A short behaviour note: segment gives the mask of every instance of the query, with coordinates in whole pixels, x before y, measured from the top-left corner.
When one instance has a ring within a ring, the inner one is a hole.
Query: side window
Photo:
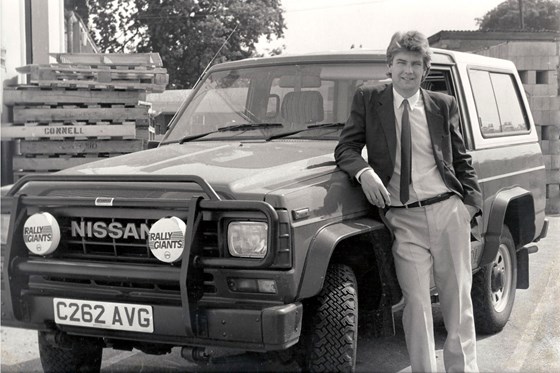
[[[495,91],[501,93],[496,95],[496,99],[502,127],[501,126],[502,132],[525,132],[529,130],[529,123],[522,109],[520,100],[514,84],[513,75],[492,73],[490,75]]]
[[[432,91],[447,94],[456,98],[459,109],[459,126],[468,148],[468,141],[469,135],[468,131],[465,131],[461,109],[461,102],[456,93],[456,87],[454,83],[454,80],[451,69],[443,67],[432,67],[429,74],[422,83],[422,88]]]
[[[526,133],[529,129],[529,124],[526,116],[522,108],[520,99],[514,83],[514,77],[510,74],[471,69],[469,73],[475,103],[477,108],[479,125],[483,136],[488,137],[504,136],[522,133]]]
[[[454,90],[451,82],[450,71],[446,70],[440,70],[432,69],[422,84],[422,87],[428,90],[432,91],[439,92],[454,96]]]

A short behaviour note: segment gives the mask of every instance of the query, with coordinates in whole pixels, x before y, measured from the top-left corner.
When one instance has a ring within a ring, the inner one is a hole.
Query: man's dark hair
[[[422,33],[412,30],[414,31],[400,32],[396,32],[392,37],[386,52],[387,61],[388,65],[392,65],[394,55],[400,52],[419,52],[422,56],[426,73],[429,69],[431,65],[431,58],[432,52],[430,48],[428,40]]]

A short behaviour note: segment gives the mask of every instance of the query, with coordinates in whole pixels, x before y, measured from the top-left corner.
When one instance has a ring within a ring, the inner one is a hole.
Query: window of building
[[[520,98],[514,82],[514,78],[511,74],[491,72],[480,70],[470,70],[471,83],[478,114],[479,123],[483,137],[491,137],[516,134],[525,133],[529,130],[529,125],[527,117],[522,107]]]
[[[548,77],[549,75],[547,70],[542,71],[542,70],[540,71],[536,71],[536,84],[548,84]]]

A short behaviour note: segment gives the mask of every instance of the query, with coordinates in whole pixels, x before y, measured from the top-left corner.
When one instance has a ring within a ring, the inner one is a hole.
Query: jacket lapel
[[[389,151],[391,162],[391,170],[394,168],[396,152],[396,132],[395,117],[393,101],[393,89],[392,85],[388,85],[386,89],[381,92],[379,100],[377,102],[377,110],[382,126]]]

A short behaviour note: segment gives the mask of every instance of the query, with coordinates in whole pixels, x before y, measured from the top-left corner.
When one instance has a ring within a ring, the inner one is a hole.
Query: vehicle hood
[[[243,194],[249,198],[255,198],[255,194],[263,196],[275,190],[299,186],[307,180],[333,171],[335,166],[333,153],[336,141],[327,141],[286,140],[282,141],[241,142],[203,141],[169,145],[94,162],[60,171],[59,175],[140,175],[144,174],[165,175],[195,175],[203,178],[220,194],[227,198],[242,198]]]

